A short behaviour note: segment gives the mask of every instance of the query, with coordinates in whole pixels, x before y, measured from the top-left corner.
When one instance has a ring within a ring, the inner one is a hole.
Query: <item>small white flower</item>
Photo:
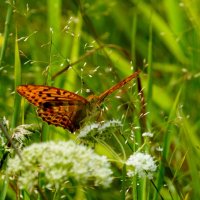
[[[148,154],[139,152],[137,152],[130,156],[126,163],[128,167],[128,171],[127,174],[129,177],[137,175],[141,178],[145,177],[149,177],[147,178],[151,179],[153,178],[153,172],[155,172],[157,167],[154,160],[152,156]]]
[[[163,150],[163,148],[159,146],[155,148],[157,149],[156,150],[160,152],[164,151]]]
[[[3,133],[1,128],[0,129],[0,149],[2,152],[6,150],[7,149],[8,151],[7,146],[7,140],[5,136],[5,133]],[[2,128],[4,128],[7,132],[9,129],[9,122],[6,118],[5,115],[2,119],[1,117],[0,120],[1,126],[3,126]]]
[[[99,125],[98,123],[92,123],[94,124],[86,125],[87,126],[83,127],[83,130],[82,128],[78,136],[79,138],[83,138],[87,136],[87,134],[95,129],[96,129],[100,126]]]
[[[15,128],[13,132],[13,137],[11,138],[15,138],[17,141],[17,138],[20,138],[23,134],[23,136],[32,134],[34,129],[35,129],[35,125],[33,124],[22,124],[24,125],[20,125]]]
[[[117,127],[122,126],[122,125],[121,121],[117,120],[111,120],[107,122],[94,123],[86,126],[82,129],[81,130],[78,136],[78,138],[84,138],[88,137],[88,138],[92,137],[93,134],[91,133],[95,132],[94,135],[98,137],[99,136],[101,135],[102,137],[102,132],[103,132],[109,128],[113,127]],[[105,133],[104,136],[106,136]]]
[[[122,126],[122,125],[121,121],[117,120],[110,120],[110,121],[103,123],[99,128],[100,131],[104,131],[106,129],[110,127],[121,126]]]
[[[153,137],[153,133],[149,132],[145,132],[141,135],[144,137]]]
[[[20,188],[26,188],[29,192],[33,192],[38,186],[39,179],[43,182],[44,187],[60,190],[64,187],[66,188],[68,183],[72,180],[74,180],[81,184],[85,186],[90,183],[96,186],[102,185],[104,187],[108,187],[112,181],[112,172],[110,168],[110,164],[105,156],[100,156],[96,154],[90,149],[82,145],[78,145],[71,141],[66,142],[57,142],[59,143],[51,142],[41,143],[32,145],[23,149],[21,155],[23,160],[21,161],[18,156],[16,156],[8,161],[8,165],[7,172],[10,177],[15,179],[18,183]]]
[[[5,127],[6,126],[8,129],[9,127],[9,122],[6,118],[5,116],[4,116],[2,121]]]
[[[33,134],[34,132],[35,134],[36,126],[33,124],[22,124],[24,125],[20,125],[16,127],[13,131],[12,138],[14,140],[20,150],[23,146],[25,146],[25,143],[29,136]]]
[[[50,31],[53,35],[54,32],[52,27],[50,27]]]

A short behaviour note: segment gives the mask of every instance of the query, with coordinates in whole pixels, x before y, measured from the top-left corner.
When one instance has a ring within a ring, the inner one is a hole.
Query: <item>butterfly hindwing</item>
[[[86,114],[86,105],[84,104],[80,105],[73,104],[75,105],[61,105],[55,104],[55,101],[52,105],[51,102],[47,104],[49,105],[41,106],[39,107],[37,111],[39,116],[45,121],[49,124],[52,124],[56,126],[60,126],[71,131],[72,132],[81,127],[80,126],[80,125],[82,118],[83,120]]]

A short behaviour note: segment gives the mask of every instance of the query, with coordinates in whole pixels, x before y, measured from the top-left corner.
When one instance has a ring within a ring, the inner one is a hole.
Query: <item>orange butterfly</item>
[[[29,102],[38,107],[37,111],[39,116],[45,121],[49,124],[52,124],[56,126],[60,126],[72,132],[80,128],[81,123],[86,116],[91,107],[95,104],[96,106],[100,105],[103,100],[110,94],[116,90],[123,86],[134,78],[137,77],[140,72],[138,71],[128,77],[104,92],[100,95],[96,97],[97,96],[89,96],[87,99],[72,92],[65,90],[53,87],[40,85],[22,85],[17,87],[17,92],[21,95],[25,97]]]

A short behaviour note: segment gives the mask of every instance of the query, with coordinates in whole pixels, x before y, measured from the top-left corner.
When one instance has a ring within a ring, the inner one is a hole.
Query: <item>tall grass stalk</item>
[[[5,24],[3,37],[4,39],[3,38],[3,43],[0,54],[0,66],[1,68],[2,64],[4,57],[7,46],[8,38],[9,36],[11,23],[13,11],[13,7],[10,3],[6,4],[8,5],[6,18],[5,20]]]
[[[162,160],[160,161],[158,174],[157,185],[156,187],[160,193],[162,186],[163,188],[164,180],[165,168],[164,164],[167,159],[169,155],[169,151],[170,143],[172,138],[171,131],[172,126],[171,122],[175,119],[176,115],[176,111],[178,107],[179,102],[181,93],[182,90],[180,89],[177,95],[173,105],[169,116],[167,125],[165,131],[165,136],[163,141],[163,145]],[[154,198],[156,200],[158,199],[159,195],[159,193],[155,193]]]
[[[17,86],[21,84],[21,63],[19,54],[19,50],[17,36],[17,31],[16,31],[15,48],[15,61],[14,65],[15,69],[15,88],[16,90]],[[15,104],[14,109],[12,121],[11,127],[13,128],[17,126],[17,124],[19,117],[20,110],[21,98],[17,93],[15,93],[14,106]]]

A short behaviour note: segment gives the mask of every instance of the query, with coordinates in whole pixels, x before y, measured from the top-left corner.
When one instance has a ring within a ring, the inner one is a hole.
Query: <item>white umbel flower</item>
[[[80,134],[79,132],[78,138],[82,139],[84,138],[91,139],[92,137],[103,138],[109,137],[109,135],[107,135],[106,136],[105,131],[110,128],[116,127],[118,128],[122,126],[122,122],[118,120],[109,120],[111,121],[104,122],[94,123],[87,125],[81,129]]]
[[[157,166],[156,167],[155,161],[154,161],[152,156],[148,154],[139,152],[137,152],[130,156],[126,163],[128,168],[128,170],[127,174],[129,177],[137,175],[141,178],[145,177],[149,177],[147,178],[151,179],[153,178],[153,174],[156,170]]]
[[[74,180],[81,184],[87,185],[87,183],[93,183],[93,185],[98,186],[108,187],[112,181],[112,172],[110,168],[110,164],[105,156],[100,156],[96,154],[90,149],[82,145],[78,145],[71,141],[66,142],[48,142],[44,143],[34,144],[28,147],[24,148],[21,154],[23,160],[20,160],[18,156],[16,156],[8,161],[8,165],[7,172],[10,177],[18,181],[20,188],[26,188],[29,192],[33,192],[36,187],[37,189],[38,180],[42,180],[46,188],[53,188],[57,189],[66,188],[70,180]]]

